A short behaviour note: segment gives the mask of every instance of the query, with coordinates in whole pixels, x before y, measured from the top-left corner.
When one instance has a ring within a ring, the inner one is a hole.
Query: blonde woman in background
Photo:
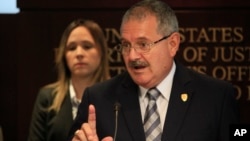
[[[85,88],[102,81],[106,80],[110,78],[107,56],[107,44],[101,27],[95,21],[81,19],[77,19],[70,23],[62,35],[56,58],[56,64],[58,71],[58,80],[55,82],[44,87],[39,91],[34,107],[29,132],[28,141],[62,141],[66,140],[70,128],[76,115],[78,105],[81,101]]]

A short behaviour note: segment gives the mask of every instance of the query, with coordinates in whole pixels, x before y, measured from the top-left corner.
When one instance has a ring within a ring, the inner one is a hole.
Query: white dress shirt
[[[73,120],[74,120],[77,114],[79,104],[81,103],[81,100],[77,99],[76,97],[76,93],[73,86],[71,81],[70,80],[69,86],[70,100],[71,98],[72,110]]]
[[[173,65],[168,75],[164,78],[162,82],[155,87],[161,92],[161,96],[157,99],[156,104],[157,102],[157,108],[158,112],[160,115],[161,127],[163,131],[164,122],[165,124],[165,119],[167,112],[169,100],[172,87],[173,79],[176,68],[176,66],[174,62]],[[148,103],[148,99],[146,95],[148,89],[145,88],[141,86],[139,86],[140,90],[139,98],[141,111],[142,117],[142,121],[144,121],[144,117]]]

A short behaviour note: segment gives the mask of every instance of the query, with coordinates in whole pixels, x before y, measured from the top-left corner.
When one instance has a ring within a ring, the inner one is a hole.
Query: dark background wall
[[[40,87],[46,84],[53,82],[56,78],[56,74],[53,61],[54,57],[54,50],[58,45],[61,34],[68,23],[74,19],[79,18],[88,18],[97,21],[103,28],[110,46],[109,52],[110,56],[109,60],[112,67],[111,70],[112,75],[116,75],[123,69],[121,65],[121,57],[112,50],[113,45],[117,43],[119,39],[119,28],[121,17],[126,9],[138,0],[128,0],[124,1],[110,0],[93,0],[89,1],[81,0],[42,0],[38,1],[30,0],[18,0],[18,6],[21,10],[19,14],[11,15],[5,14],[0,16],[0,82],[0,92],[1,96],[0,101],[0,124],[2,127],[5,141],[25,141],[27,137],[30,119],[33,106],[36,95]],[[240,104],[241,120],[242,123],[250,123],[250,39],[250,1],[240,0],[165,0],[173,7],[176,12],[180,23],[182,38],[181,48],[177,57],[187,66],[198,71],[233,83],[235,87],[238,100]]]

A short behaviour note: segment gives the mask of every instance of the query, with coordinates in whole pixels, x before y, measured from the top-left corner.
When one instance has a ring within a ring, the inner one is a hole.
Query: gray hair
[[[168,35],[174,32],[178,32],[179,30],[177,17],[176,17],[175,13],[169,5],[159,0],[144,0],[135,4],[127,10],[122,19],[122,24],[123,24],[131,19],[140,21],[145,19],[148,15],[153,15],[155,16],[158,23],[157,31],[158,33],[163,35],[164,36]]]

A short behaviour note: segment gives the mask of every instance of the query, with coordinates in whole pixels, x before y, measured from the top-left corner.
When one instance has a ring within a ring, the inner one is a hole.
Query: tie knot
[[[161,94],[157,88],[152,88],[148,90],[147,94],[149,98],[149,100],[157,100],[160,95]]]

